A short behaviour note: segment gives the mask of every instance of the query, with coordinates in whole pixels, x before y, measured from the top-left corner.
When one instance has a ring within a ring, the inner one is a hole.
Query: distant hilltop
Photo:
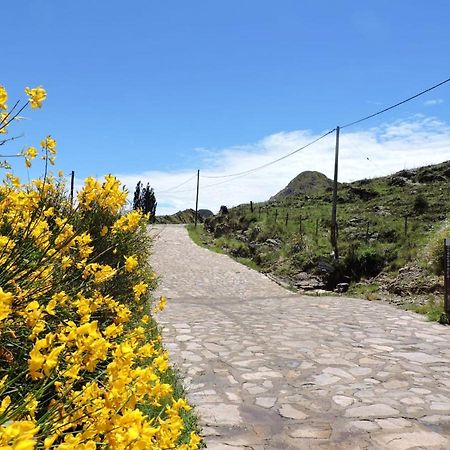
[[[179,211],[175,214],[169,215],[157,216],[155,222],[165,224],[184,224],[193,223],[195,219],[195,210],[191,209],[185,209],[187,210]],[[213,212],[207,209],[199,209],[198,212],[198,220],[201,224],[207,217],[213,216]]]
[[[331,190],[333,185],[333,181],[323,174],[316,171],[304,171],[291,180],[287,186],[276,194],[271,197],[269,201],[279,201],[289,197],[301,195],[314,195]]]

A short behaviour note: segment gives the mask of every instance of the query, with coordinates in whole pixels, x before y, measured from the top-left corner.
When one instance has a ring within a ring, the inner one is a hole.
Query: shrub
[[[64,183],[47,172],[48,164],[53,164],[56,151],[56,141],[49,136],[41,142],[45,168],[44,177],[24,185],[11,171],[5,175],[0,190],[0,448],[76,450],[142,448],[165,448],[198,449],[199,439],[195,433],[183,436],[183,414],[190,408],[183,398],[175,395],[170,379],[169,360],[151,315],[164,307],[165,299],[153,308],[148,295],[156,279],[148,264],[146,244],[148,240],[142,215],[134,211],[126,214],[122,211],[127,195],[116,178],[109,176],[101,183],[89,177],[78,196],[78,205],[73,209],[64,192]],[[29,149],[22,153],[28,168],[38,151]],[[29,91],[38,107],[43,89]],[[0,86],[0,108],[7,108],[1,100],[4,89]]]
[[[418,214],[422,214],[426,212],[428,210],[429,206],[428,200],[421,194],[419,194],[415,197],[413,209]]]
[[[359,247],[356,245],[352,245],[349,249],[344,259],[344,273],[354,280],[358,280],[362,277],[369,277],[374,276],[381,272],[385,264],[385,256],[382,250],[376,247]]]

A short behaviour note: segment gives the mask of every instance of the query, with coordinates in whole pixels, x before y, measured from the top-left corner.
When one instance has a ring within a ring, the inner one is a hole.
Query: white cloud
[[[450,125],[434,118],[419,115],[407,120],[400,120],[363,131],[342,130],[340,148],[339,181],[350,181],[389,174],[402,169],[437,163],[450,159]],[[245,176],[230,180],[218,178],[200,178],[200,189],[199,207],[217,211],[221,204],[231,206],[250,201],[264,201],[287,185],[289,181],[302,171],[309,170],[317,170],[333,178],[335,136],[332,134],[308,148],[286,159],[268,167]],[[256,143],[215,150],[202,149],[199,163],[202,176],[216,176],[245,171],[272,161],[306,144],[319,136],[307,130],[298,130],[289,132],[280,132],[263,138]],[[138,181],[148,182],[155,190],[158,203],[158,214],[172,213],[195,206],[196,168],[175,172],[168,172],[153,170],[135,174],[116,174],[129,189],[131,196]],[[164,192],[190,179],[187,183],[175,190],[168,192]]]
[[[432,99],[425,101],[423,104],[426,106],[432,106],[440,104],[441,104],[445,101],[442,99]]]

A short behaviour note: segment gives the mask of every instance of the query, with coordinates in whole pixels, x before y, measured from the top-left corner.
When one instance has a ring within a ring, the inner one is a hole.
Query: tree
[[[155,219],[157,203],[153,188],[150,187],[149,183],[144,187],[140,180],[137,184],[134,194],[133,205],[133,209],[137,210],[141,210],[145,214],[149,214],[149,218],[152,223]]]
[[[133,208],[135,210],[142,209],[141,200],[141,188],[142,184],[141,181],[139,181],[136,186],[135,193],[134,191]]]

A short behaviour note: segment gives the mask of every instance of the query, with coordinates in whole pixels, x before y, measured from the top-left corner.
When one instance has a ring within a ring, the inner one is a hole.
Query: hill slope
[[[156,223],[167,224],[185,224],[194,223],[195,219],[195,209],[185,209],[187,210],[179,211],[175,214],[169,215],[157,216],[155,220]],[[212,211],[205,209],[199,209],[198,212],[198,220],[201,224],[208,217],[213,216]]]
[[[325,175],[316,171],[304,171],[291,180],[287,186],[268,200],[271,201],[282,200],[288,197],[294,197],[300,195],[314,195],[331,190],[334,182]]]
[[[306,289],[318,287],[332,289],[339,283],[357,282],[362,279],[374,277],[382,272],[398,279],[399,269],[413,265],[422,267],[424,271],[409,271],[408,273],[421,273],[422,281],[413,281],[423,293],[439,290],[440,281],[428,283],[426,273],[428,269],[424,249],[444,224],[450,211],[450,160],[443,163],[409,170],[404,170],[388,176],[340,184],[338,189],[339,261],[334,260],[330,243],[331,202],[332,198],[331,181],[324,175],[317,172],[305,172],[296,177],[281,191],[266,202],[253,205],[253,213],[249,205],[241,205],[230,209],[228,214],[211,217],[205,221],[205,228],[209,235],[209,241],[234,256],[248,259],[261,270],[288,281],[291,285]]]

